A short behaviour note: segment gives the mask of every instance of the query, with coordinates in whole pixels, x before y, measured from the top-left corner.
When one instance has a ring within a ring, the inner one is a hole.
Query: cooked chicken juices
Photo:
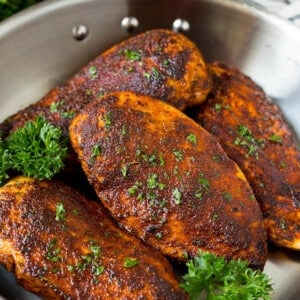
[[[9,270],[15,272],[17,280],[27,289],[40,295],[45,299],[171,299],[186,299],[186,295],[182,292],[167,260],[157,251],[145,245],[140,241],[117,227],[99,204],[86,199],[75,190],[61,183],[54,181],[39,181],[23,177],[19,177],[9,182],[0,189],[0,262]]]
[[[207,130],[216,136],[229,156],[238,163],[248,179],[263,212],[265,225],[267,229],[269,239],[277,245],[300,250],[300,154],[295,137],[284,120],[278,108],[252,80],[244,75],[239,70],[229,68],[225,65],[216,63],[211,66],[211,71],[214,82],[214,89],[206,104],[199,109],[198,120]]]
[[[199,249],[210,251],[228,258],[241,258],[247,260],[251,266],[262,267],[266,260],[266,241],[261,212],[245,176],[233,161],[229,159],[215,138],[177,109],[155,99],[128,92],[121,92],[105,96],[100,100],[96,100],[86,107],[72,122],[70,128],[71,141],[86,174],[102,202],[119,224],[169,257],[183,261],[189,256],[196,255]]]

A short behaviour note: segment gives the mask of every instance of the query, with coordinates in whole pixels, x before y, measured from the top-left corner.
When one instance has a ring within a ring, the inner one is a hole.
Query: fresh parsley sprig
[[[0,184],[3,184],[6,179],[8,179],[8,171],[11,169],[22,173],[23,175],[39,179],[50,179],[64,167],[64,163],[63,161],[66,156],[67,152],[66,140],[63,138],[61,129],[54,126],[48,122],[43,116],[38,116],[35,121],[29,121],[22,127],[13,132],[3,141],[1,139],[0,148],[1,161],[0,174]]]
[[[187,262],[188,271],[183,277],[184,281],[181,286],[190,296],[191,300],[196,299],[219,300],[239,300],[241,299],[248,300],[265,299],[263,300],[271,299],[272,285],[267,275],[260,270],[254,270],[248,267],[246,262],[241,260],[233,260],[227,261],[222,257],[217,256],[213,254],[199,251],[198,255],[191,260]]]

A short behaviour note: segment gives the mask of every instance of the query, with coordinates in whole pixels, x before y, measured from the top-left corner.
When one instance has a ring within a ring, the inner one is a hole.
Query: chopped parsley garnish
[[[181,204],[182,196],[182,194],[178,188],[176,188],[172,191],[172,195],[175,203],[177,205]]]
[[[61,250],[60,249],[57,245],[57,239],[55,238],[51,240],[48,245],[46,254],[46,258],[52,262],[58,262],[62,260],[62,257],[60,255]]]
[[[63,100],[62,101],[52,102],[50,106],[50,112],[53,113],[60,113],[62,117],[72,119],[76,114],[76,112],[72,110],[68,111],[65,110],[65,104]]]
[[[123,177],[126,177],[128,173],[128,169],[127,166],[122,166],[121,169],[121,173]]]
[[[135,195],[140,187],[142,186],[142,183],[137,181],[134,185],[127,189],[128,194],[131,195]]]
[[[241,146],[247,148],[248,152],[247,151],[246,157],[247,157],[254,155],[258,160],[258,149],[263,147],[264,146],[263,141],[262,139],[255,139],[251,131],[244,125],[239,125],[237,129],[239,135],[240,136],[235,139],[234,144],[238,146]]]
[[[231,194],[227,192],[223,192],[222,195],[225,200],[231,201],[232,199],[232,195]]]
[[[129,257],[125,257],[124,261],[123,266],[127,268],[131,268],[137,265],[138,265],[139,262],[138,259]]]
[[[92,158],[94,158],[101,155],[101,151],[102,153],[100,145],[94,145],[92,149]]]
[[[207,299],[231,299],[235,300],[242,299],[260,299],[271,300],[272,285],[267,275],[260,270],[254,270],[248,267],[246,262],[241,260],[234,260],[226,261],[224,258],[211,253],[207,253],[199,251],[197,255],[186,263],[188,269],[187,273],[183,276],[184,281],[181,286],[190,296],[190,300],[201,299],[203,295]]]
[[[187,141],[194,145],[198,144],[197,143],[197,138],[194,134],[190,133],[187,137]]]
[[[155,79],[159,79],[161,76],[157,69],[153,67],[152,67],[151,71],[153,76]]]
[[[210,185],[208,179],[205,178],[203,173],[202,172],[199,176],[198,180],[197,180],[201,187],[202,187],[207,191],[209,191],[209,187]]]
[[[125,48],[124,52],[126,60],[134,62],[132,61],[141,61],[142,56],[142,52],[141,50],[137,51],[126,49]]]
[[[280,145],[283,141],[282,137],[276,134],[272,134],[268,139],[268,140],[273,142],[276,143],[280,143]]]
[[[146,72],[143,73],[143,77],[144,77],[148,79],[150,79],[151,75],[150,73]]]
[[[103,118],[105,126],[105,129],[108,130],[112,124],[112,119],[113,113],[111,112],[109,112],[105,114],[104,113]]]
[[[184,155],[182,151],[175,149],[173,149],[173,153],[177,161],[182,161],[184,157]]]
[[[56,204],[56,213],[55,220],[58,221],[64,221],[65,219],[66,213],[63,203],[60,203],[60,202]]]
[[[168,59],[164,59],[163,63],[161,64],[165,67],[166,67],[170,65],[170,61]]]
[[[91,66],[89,69],[89,75],[92,80],[95,80],[98,76],[98,72],[96,67],[95,66]]]
[[[127,133],[127,130],[125,125],[123,125],[121,131],[121,132],[124,137]]]

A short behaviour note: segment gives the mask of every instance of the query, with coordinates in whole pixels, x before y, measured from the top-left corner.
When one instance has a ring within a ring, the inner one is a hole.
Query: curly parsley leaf
[[[9,177],[8,172],[11,167],[11,159],[10,155],[7,150],[6,147],[5,143],[0,136],[0,186],[4,184],[5,182]]]
[[[0,21],[1,21],[9,17],[15,13],[32,5],[38,2],[40,2],[43,0],[0,0]]]
[[[264,299],[271,299],[272,285],[267,275],[259,270],[254,270],[248,267],[246,262],[241,260],[235,260],[227,261],[222,257],[217,256],[211,253],[207,253],[199,251],[198,255],[191,260],[187,262],[188,272],[183,276],[184,282],[180,286],[190,295],[191,299],[199,299],[222,300],[229,299],[234,300],[243,299],[247,300]]]
[[[26,176],[41,179],[50,179],[64,167],[63,161],[66,156],[67,152],[66,142],[62,135],[61,130],[47,122],[44,117],[38,116],[35,121],[29,121],[22,127],[11,133],[6,140],[7,154],[11,159],[11,168],[21,172]]]

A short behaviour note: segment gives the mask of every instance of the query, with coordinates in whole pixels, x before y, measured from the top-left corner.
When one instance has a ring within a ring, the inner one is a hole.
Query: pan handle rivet
[[[89,32],[87,26],[80,24],[82,25],[74,25],[72,29],[72,35],[75,40],[80,41],[84,40],[87,36]]]
[[[121,27],[129,33],[133,32],[139,26],[139,22],[137,18],[133,17],[124,17],[121,21]]]
[[[176,19],[175,19],[172,25],[173,31],[178,32],[185,32],[189,30],[190,29],[190,25],[188,21],[184,19],[178,18]]]

